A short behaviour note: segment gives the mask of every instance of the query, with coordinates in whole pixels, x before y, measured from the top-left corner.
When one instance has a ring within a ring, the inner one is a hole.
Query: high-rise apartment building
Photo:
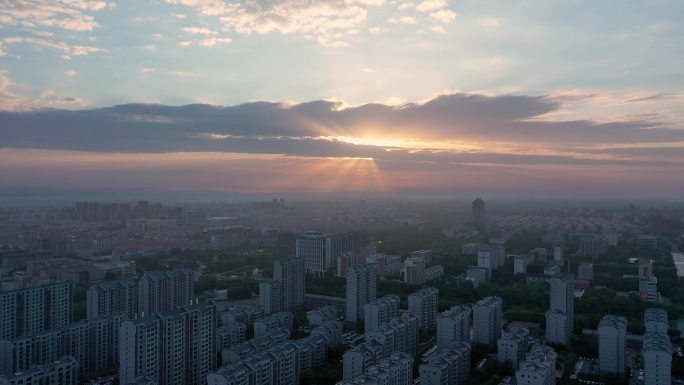
[[[599,367],[601,372],[611,374],[620,378],[624,377],[626,365],[626,333],[627,321],[624,317],[615,315],[606,315],[601,320],[598,327],[599,351]]]
[[[662,309],[654,308],[650,308],[645,310],[643,319],[646,332],[650,332],[667,333],[669,329],[668,315],[666,311]]]
[[[282,296],[282,284],[277,281],[261,281],[259,284],[259,302],[261,306],[263,306],[265,314],[271,314],[279,312],[282,310],[283,301]]]
[[[351,267],[347,272],[346,283],[346,321],[350,323],[355,323],[360,320],[364,320],[364,305],[375,301],[377,289],[377,278],[374,264],[363,264]]]
[[[473,305],[472,309],[473,317],[473,334],[472,343],[484,346],[491,350],[495,348],[498,340],[501,336],[502,330],[502,308],[503,302],[501,298],[497,296],[490,296],[482,299]]]
[[[89,288],[87,292],[87,318],[92,319],[112,315],[119,314],[123,315],[126,319],[130,319],[134,318],[137,312],[138,298],[137,299],[138,286],[135,280],[120,280],[94,285]]]
[[[281,283],[282,291],[282,300],[281,311],[289,311],[298,310],[302,308],[304,304],[305,280],[305,260],[299,257],[292,257],[277,259],[273,265],[273,280]]]
[[[417,351],[418,337],[418,325],[417,318],[411,313],[403,313],[401,316],[395,317],[388,322],[381,325],[376,329],[365,333],[365,338],[367,342],[376,342],[383,346],[382,357],[386,357],[395,352],[402,352],[415,355]]]
[[[498,245],[485,245],[479,247],[477,251],[477,266],[486,268],[490,270],[490,271],[502,267],[505,263],[505,250],[504,246]]]
[[[342,254],[349,253],[361,254],[360,237],[358,233],[345,233],[341,234],[327,235],[317,232],[306,232],[298,237],[296,241],[296,256],[304,259],[306,272],[311,274],[320,275],[324,275],[328,269],[333,268],[338,259]]]
[[[377,364],[383,357],[383,346],[374,341],[362,343],[346,351],[343,355],[343,381],[351,381],[356,377],[364,373],[371,367]]]
[[[145,272],[138,282],[138,310],[141,316],[151,315],[157,313],[170,311],[182,306],[189,306],[194,298],[193,277],[193,271],[188,269],[178,269],[180,270],[157,272]]]
[[[424,258],[420,257],[408,257],[404,262],[404,282],[407,283],[417,285],[422,285],[426,280],[425,276],[426,272],[426,263]]]
[[[395,295],[391,295],[379,298],[374,301],[364,305],[364,330],[366,333],[378,329],[381,325],[386,323],[391,319],[399,315],[399,310],[400,298]]]
[[[421,385],[457,385],[461,384],[469,377],[470,369],[470,345],[463,342],[454,342],[448,346],[438,351],[438,353],[429,357],[426,363],[419,365]]]
[[[584,237],[580,239],[580,255],[582,256],[591,257],[593,261],[597,259],[607,251],[608,244],[606,236],[602,235],[593,235],[595,236]]]
[[[437,348],[444,348],[456,341],[470,343],[471,316],[472,312],[470,308],[461,305],[457,305],[442,313],[437,316]]]
[[[41,365],[34,366],[26,370],[6,375],[0,375],[0,385],[27,385],[31,384],[50,385],[76,385],[78,382],[78,373],[79,363],[74,357],[68,356],[64,356],[55,361]]]
[[[502,363],[507,361],[511,363],[513,369],[517,369],[520,363],[524,359],[527,352],[526,348],[527,348],[529,337],[529,330],[525,328],[511,327],[504,333],[497,343],[498,350],[497,353],[497,360]]]
[[[558,274],[549,278],[550,288],[550,306],[549,310],[546,314],[546,341],[564,345],[568,345],[573,334],[574,322],[574,277],[570,274]]]
[[[338,385],[367,384],[382,384],[405,385],[413,385],[413,375],[412,370],[414,359],[410,354],[396,352],[390,355],[389,357],[379,360],[377,364],[368,368],[365,372],[355,377],[351,380],[338,382]]]
[[[439,292],[437,288],[428,287],[413,293],[408,296],[408,311],[412,313],[417,317],[420,330],[423,331],[434,331],[436,328],[436,321],[438,310],[438,298]]]
[[[79,364],[79,374],[98,372],[111,368],[118,362],[118,329],[124,318],[121,314],[78,322],[63,327],[41,332],[28,336],[23,336],[5,340],[0,340],[0,374],[8,374],[28,370],[33,366],[49,364],[65,355],[74,357]]]
[[[557,353],[551,348],[547,346],[537,345],[531,349],[526,358],[519,366],[519,368],[515,373],[517,385],[555,385],[556,371],[556,365]]]
[[[121,383],[126,384],[133,382],[140,377],[149,377],[160,385],[175,384],[199,385],[205,383],[207,375],[216,368],[216,307],[210,302],[202,302],[197,304],[179,308],[169,312],[155,314],[123,322],[120,329],[119,375]]]
[[[484,219],[486,214],[485,211],[485,203],[482,199],[478,197],[472,203],[472,212],[473,220],[476,222],[482,222]]]
[[[644,368],[644,385],[668,385],[672,384],[671,372],[672,368],[672,356],[673,348],[667,333],[651,331],[647,331],[644,336],[642,352]]]
[[[73,315],[73,285],[69,282],[61,282],[23,288],[0,293],[0,339],[11,339],[18,336],[35,334],[42,331],[61,327],[71,324]]]

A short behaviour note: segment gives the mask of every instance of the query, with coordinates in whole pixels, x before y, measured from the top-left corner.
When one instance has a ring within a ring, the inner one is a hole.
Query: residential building
[[[372,302],[376,300],[377,282],[375,268],[375,264],[363,264],[351,267],[347,272],[346,283],[346,315],[345,320],[350,323],[355,323],[360,320],[364,320],[364,305]]]
[[[79,363],[74,357],[68,356],[62,356],[59,360],[41,365],[34,366],[29,369],[7,375],[0,375],[0,385],[28,385],[32,384],[49,385],[76,385],[78,382],[78,371]]]
[[[551,348],[547,346],[535,345],[527,355],[526,359],[520,364],[515,376],[517,385],[555,385],[556,373],[556,365],[557,353]]]
[[[606,373],[614,375],[620,378],[624,377],[626,365],[626,333],[627,321],[623,316],[610,315],[606,315],[600,322],[597,329],[599,338],[599,368],[602,373]]]
[[[510,327],[497,342],[498,351],[497,352],[497,360],[502,363],[509,361],[513,368],[516,370],[525,357],[527,352],[527,347],[530,336],[529,330],[525,328]]]
[[[216,307],[210,302],[201,302],[190,306],[178,308],[169,312],[152,314],[138,319],[124,321],[120,329],[119,374],[121,383],[133,382],[139,377],[149,377],[160,385],[177,384],[199,385],[205,383],[207,375],[216,368]]]
[[[264,314],[273,314],[282,311],[283,300],[282,296],[283,292],[281,282],[277,281],[261,281],[259,284],[259,303],[264,309]]]
[[[73,285],[69,282],[60,282],[11,290],[0,293],[0,339],[11,339],[19,336],[36,334],[43,331],[66,326],[72,322],[73,312]]]
[[[579,251],[581,256],[591,257],[593,261],[597,259],[606,252],[608,247],[607,240],[606,236],[598,235],[593,236],[583,237],[580,240],[580,249]]]
[[[485,218],[486,214],[485,209],[485,203],[482,199],[478,197],[472,203],[472,212],[473,220],[477,223],[483,222]]]
[[[471,338],[470,334],[471,324],[471,316],[472,312],[470,308],[461,305],[457,305],[444,312],[439,314],[436,321],[437,325],[437,348],[445,348],[455,341],[470,343]]]
[[[667,333],[651,331],[647,331],[644,336],[642,352],[644,369],[644,385],[668,385],[672,384],[671,372],[672,370],[672,356],[673,348]]]
[[[417,318],[411,313],[404,313],[400,316],[392,318],[389,322],[382,324],[376,329],[365,333],[366,342],[376,342],[383,346],[382,357],[386,357],[395,352],[402,352],[415,355],[417,351],[418,339],[418,325]]]
[[[318,232],[306,232],[298,237],[296,241],[296,256],[304,260],[306,272],[317,275],[324,275],[328,269],[333,268],[336,261],[342,254],[349,253],[361,254],[360,237],[358,233],[346,233],[330,235],[325,235]]]
[[[299,257],[276,259],[273,265],[273,280],[281,283],[282,291],[282,300],[281,311],[291,311],[303,309],[304,304],[305,280],[305,260]]]
[[[593,268],[593,264],[591,263],[580,263],[578,266],[578,278],[584,280],[589,281],[593,281],[594,277]]]
[[[337,309],[333,306],[324,306],[307,312],[307,319],[310,327],[316,326],[320,326],[329,321],[337,321]]]
[[[119,314],[123,315],[126,319],[133,319],[137,313],[138,300],[137,296],[138,292],[138,286],[136,280],[120,280],[94,285],[87,290],[87,318],[92,319],[112,315]]]
[[[549,310],[546,314],[546,341],[564,345],[568,345],[573,333],[574,323],[574,277],[570,274],[559,274],[552,277],[548,280],[550,284],[550,306]]]
[[[663,333],[667,334],[669,327],[668,315],[666,311],[662,309],[654,308],[650,308],[645,310],[644,315],[644,324],[646,332],[654,332]]]
[[[404,282],[409,284],[420,285],[424,283],[425,281],[426,266],[425,259],[421,257],[408,257],[404,262]]]
[[[464,342],[454,342],[447,347],[438,351],[437,353],[427,358],[427,362],[419,366],[421,385],[457,385],[461,384],[469,377],[470,369],[470,345]]]
[[[79,374],[84,374],[97,372],[114,367],[118,361],[118,332],[120,324],[125,318],[121,315],[114,315],[106,317],[81,321],[62,327],[40,332],[35,334],[0,341],[0,374],[8,374],[28,370],[33,366],[49,364],[66,355],[74,357],[79,364],[78,368]]]
[[[145,272],[138,282],[138,310],[142,317],[158,313],[170,311],[182,306],[186,306],[190,305],[194,298],[194,275],[192,270],[188,269],[181,269],[172,271]]]
[[[490,269],[485,267],[473,266],[468,266],[466,273],[466,279],[472,282],[474,288],[478,287],[481,284],[489,281],[490,277]]]
[[[412,313],[417,317],[420,330],[423,331],[434,331],[436,328],[436,321],[438,310],[438,298],[439,292],[437,288],[428,287],[413,293],[408,296],[408,311]]]
[[[484,346],[491,350],[495,348],[498,340],[501,336],[502,330],[502,306],[503,302],[501,298],[497,296],[489,296],[482,299],[472,306],[473,319],[473,334],[472,343]]]
[[[366,333],[378,329],[383,324],[387,323],[390,319],[399,316],[399,310],[400,298],[395,295],[390,295],[379,298],[374,301],[364,305],[364,330]]]
[[[377,364],[383,357],[383,346],[374,341],[362,343],[346,351],[343,355],[343,381],[351,381],[356,377],[364,373],[371,367]]]
[[[261,319],[257,319],[253,324],[254,328],[254,336],[256,337],[267,334],[271,330],[279,328],[285,329],[291,332],[293,328],[294,317],[291,312],[281,312],[277,313],[274,313]]]

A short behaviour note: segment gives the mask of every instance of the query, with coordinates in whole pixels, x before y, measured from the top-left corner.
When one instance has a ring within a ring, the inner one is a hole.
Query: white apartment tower
[[[550,308],[546,315],[546,341],[564,345],[568,345],[573,333],[574,323],[574,277],[570,274],[558,274],[549,278],[550,288]]]
[[[305,280],[305,263],[304,259],[296,257],[275,260],[273,267],[273,280],[281,283],[282,287],[282,302],[281,311],[287,311],[298,310],[302,308],[304,304]]]
[[[91,286],[87,292],[87,319],[93,319],[110,315],[121,314],[127,319],[133,319],[137,313],[138,297],[137,299],[138,287],[136,281],[132,280],[119,280]]]
[[[605,315],[598,325],[599,353],[599,367],[601,372],[615,375],[620,378],[624,377],[626,365],[626,333],[627,321],[624,317],[615,315]]]
[[[492,350],[496,347],[497,341],[501,336],[502,330],[502,306],[503,302],[501,298],[497,296],[490,296],[484,298],[473,305],[472,309],[473,315],[473,336],[472,343],[485,346]]]
[[[138,310],[142,316],[151,315],[155,313],[166,312],[170,311],[182,306],[188,306],[194,298],[194,287],[193,271],[189,269],[181,269],[173,271],[151,272],[145,272],[138,282]]]
[[[216,368],[216,307],[210,302],[203,302],[191,306],[179,308],[170,312],[156,314],[123,322],[119,332],[119,373],[121,383],[130,383],[141,377],[148,377],[160,385],[176,384],[203,385],[210,371]]]
[[[457,305],[437,316],[437,348],[445,348],[455,341],[470,343],[471,316],[472,312],[470,308],[461,305]]]
[[[372,302],[376,300],[377,280],[375,268],[375,264],[361,264],[349,268],[347,272],[346,283],[346,321],[350,323],[355,323],[360,320],[364,320],[364,305]]]
[[[391,295],[379,298],[372,302],[364,305],[364,331],[368,332],[379,329],[380,325],[387,323],[391,319],[399,315],[399,310],[400,298],[395,295]]]
[[[428,287],[413,293],[408,296],[408,311],[414,314],[418,320],[420,331],[431,331],[435,330],[437,326],[436,321],[438,310],[438,298],[439,292],[437,288]]]

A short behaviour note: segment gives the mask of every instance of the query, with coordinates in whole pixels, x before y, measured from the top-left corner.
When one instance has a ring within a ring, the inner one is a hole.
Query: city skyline
[[[0,184],[9,191],[50,190],[73,193],[100,191],[183,194],[238,193],[419,195],[442,194],[608,197],[681,199],[684,188],[684,71],[680,22],[684,4],[666,0],[631,4],[529,1],[520,3],[431,0],[415,1],[368,0],[276,1],[169,0],[154,2],[65,1],[28,0],[0,5]]]

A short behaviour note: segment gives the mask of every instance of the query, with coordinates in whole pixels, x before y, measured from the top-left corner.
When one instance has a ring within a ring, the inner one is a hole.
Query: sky
[[[0,2],[0,187],[17,191],[46,188],[67,191],[105,190],[317,194],[339,193],[386,194],[415,193],[496,194],[683,198],[684,192],[684,2],[676,0],[629,1],[339,0],[228,1],[224,0],[11,0]]]

